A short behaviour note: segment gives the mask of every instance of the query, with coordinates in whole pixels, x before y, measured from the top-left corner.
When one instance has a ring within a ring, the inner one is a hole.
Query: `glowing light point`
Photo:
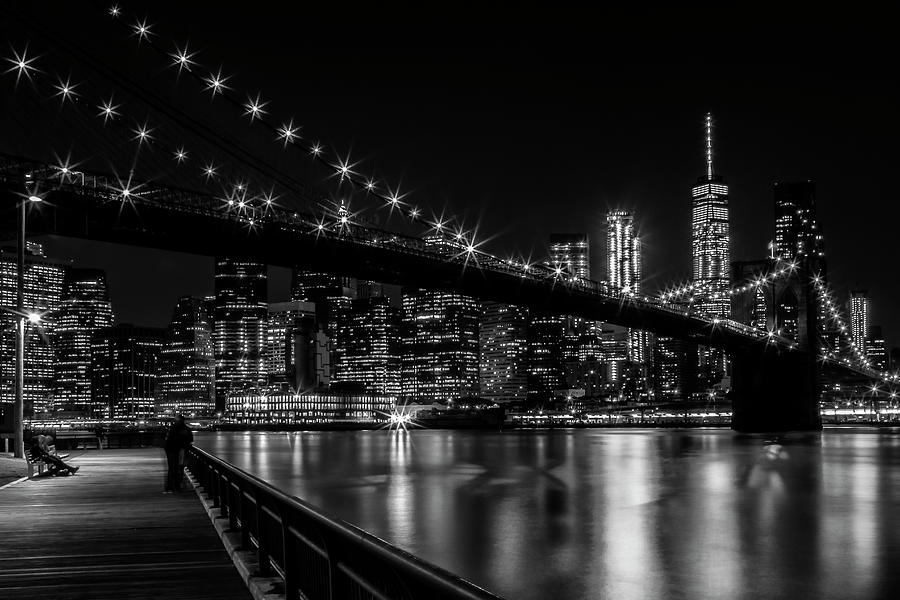
[[[151,25],[147,25],[147,20],[146,18],[140,21],[136,21],[134,25],[132,26],[133,30],[133,35],[137,35],[139,39],[139,42],[143,40],[148,40],[150,35],[154,35],[151,29]]]
[[[146,121],[143,125],[131,131],[136,135],[132,139],[138,141],[139,145],[153,140],[153,136],[151,134],[153,129],[148,127]]]
[[[196,53],[190,53],[186,43],[183,50],[176,45],[175,52],[169,54],[173,60],[173,66],[178,66],[179,75],[183,69],[191,70],[191,67],[197,64],[193,59]]]
[[[316,143],[311,147],[310,152],[313,156],[317,157],[321,154],[323,150],[320,144]]]
[[[368,179],[365,183],[365,188],[369,191],[370,191],[374,190],[375,186],[375,184],[374,180],[370,179]]]
[[[178,163],[184,162],[188,158],[188,154],[183,147],[179,147],[174,153],[175,158]]]
[[[284,124],[277,130],[278,134],[278,139],[283,139],[285,148],[297,138],[297,131],[301,128],[293,126],[293,118],[289,122]]]
[[[267,113],[264,107],[269,103],[267,102],[261,101],[259,92],[254,100],[248,96],[248,101],[244,106],[245,109],[244,116],[250,116],[251,124],[256,119],[261,117]]]
[[[61,102],[64,103],[67,99],[71,99],[79,95],[73,91],[77,84],[71,84],[71,77],[67,77],[65,81],[58,77],[58,83],[54,86],[57,91],[54,95],[61,97]]]
[[[41,321],[41,316],[39,313],[35,312],[28,312],[27,317],[28,321],[33,324],[39,324]]]
[[[224,83],[231,77],[227,76],[223,76],[221,66],[215,75],[210,72],[209,76],[202,80],[207,84],[205,90],[211,90],[213,99],[217,93],[223,93],[231,88]]]
[[[107,123],[108,119],[117,117],[120,114],[117,109],[121,106],[117,104],[113,104],[113,100],[111,97],[108,102],[101,103],[98,107],[100,111],[97,116],[102,116],[104,121],[104,125]]]
[[[203,173],[207,180],[217,175],[217,168],[211,163],[203,168]]]
[[[14,58],[7,57],[5,60],[13,64],[13,66],[3,73],[16,72],[16,84],[17,86],[23,73],[27,79],[31,81],[31,76],[32,72],[37,72],[37,68],[31,65],[36,59],[38,57],[28,58],[27,55],[27,45],[20,55],[17,51],[13,50]]]

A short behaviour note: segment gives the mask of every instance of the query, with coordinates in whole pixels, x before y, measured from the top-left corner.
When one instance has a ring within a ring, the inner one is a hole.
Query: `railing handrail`
[[[294,516],[311,521],[331,534],[359,550],[362,560],[373,555],[391,565],[400,573],[407,572],[429,582],[436,590],[443,592],[441,597],[477,600],[502,600],[500,597],[444,569],[415,556],[364,530],[326,512],[294,496],[289,495],[276,487],[254,475],[193,445],[188,452],[195,458],[225,472],[232,477],[274,500],[278,504],[294,512]],[[284,570],[291,568],[287,565],[277,565]]]

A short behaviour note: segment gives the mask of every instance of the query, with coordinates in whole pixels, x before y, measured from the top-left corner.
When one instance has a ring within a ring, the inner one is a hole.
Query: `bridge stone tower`
[[[747,348],[732,353],[732,400],[733,408],[732,429],[744,432],[759,432],[801,430],[820,430],[818,357],[820,352],[819,301],[813,278],[818,271],[814,259],[803,259],[795,269],[774,260],[733,263],[733,281],[748,288],[732,296],[732,316],[736,320],[794,340],[797,348],[789,350],[768,345],[764,348]],[[768,273],[778,273],[782,268],[784,273],[761,283],[761,277]]]

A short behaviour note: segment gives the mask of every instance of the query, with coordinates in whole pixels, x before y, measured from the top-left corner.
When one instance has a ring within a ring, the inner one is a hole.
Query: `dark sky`
[[[358,169],[401,184],[419,206],[464,216],[494,252],[542,257],[549,232],[587,232],[592,236],[594,277],[603,277],[603,223],[606,210],[619,206],[637,211],[646,244],[645,270],[650,290],[688,277],[690,264],[690,186],[704,172],[701,123],[707,110],[716,118],[716,169],[730,185],[734,259],[761,258],[772,235],[772,182],[782,180],[814,179],[833,283],[840,293],[859,286],[871,290],[873,322],[884,324],[889,344],[900,345],[900,279],[896,272],[898,85],[888,16],[855,4],[854,12],[825,12],[816,5],[723,4],[589,10],[555,3],[497,5],[424,3],[417,8],[381,3],[365,9],[338,3],[144,3],[123,4],[123,19],[148,16],[160,44],[189,41],[201,65],[234,74],[231,84],[243,93],[260,91],[278,123],[293,117],[307,135],[361,162]],[[53,241],[52,251],[108,269],[118,320],[164,326],[177,296],[212,291],[211,260],[71,241]],[[227,109],[190,89],[160,60],[110,24],[101,4],[45,10],[43,4],[21,7],[106,57],[131,75],[182,99],[188,108],[213,112]],[[244,121],[233,126],[246,128],[245,143],[266,157],[278,147]],[[286,296],[286,276],[278,271],[272,285],[273,300]],[[273,159],[287,172],[305,173],[294,158]],[[4,31],[17,49],[27,37],[8,26]],[[49,67],[59,56],[34,42]],[[11,75],[3,76],[4,95],[11,86]]]

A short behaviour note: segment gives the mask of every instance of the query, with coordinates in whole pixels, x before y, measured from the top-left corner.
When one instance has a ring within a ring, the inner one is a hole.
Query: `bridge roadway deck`
[[[124,450],[74,451],[67,461],[82,468],[75,476],[39,477],[0,489],[0,599],[9,600],[42,598],[63,599],[188,599],[250,599],[250,594],[214,530],[195,493],[162,494],[166,465],[160,448]]]

